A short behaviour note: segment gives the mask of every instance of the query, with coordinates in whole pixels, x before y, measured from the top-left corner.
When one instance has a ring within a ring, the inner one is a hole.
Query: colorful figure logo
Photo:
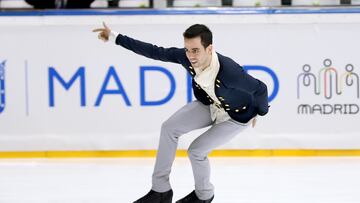
[[[315,95],[323,95],[327,99],[331,99],[335,94],[340,96],[343,92],[345,86],[355,86],[357,98],[359,98],[359,78],[358,74],[354,73],[354,66],[351,64],[347,64],[345,67],[345,72],[341,74],[335,69],[337,68],[332,67],[332,61],[329,59],[325,59],[323,63],[324,67],[319,71],[317,76],[311,72],[311,66],[306,63],[303,67],[304,72],[297,76],[297,98],[300,99],[300,88],[301,84],[306,87],[313,85],[313,91]]]
[[[0,112],[1,114],[4,110],[5,106],[5,62],[7,61],[4,61],[0,63]]]

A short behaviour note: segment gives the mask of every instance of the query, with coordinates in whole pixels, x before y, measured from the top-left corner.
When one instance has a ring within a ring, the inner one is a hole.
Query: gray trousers
[[[195,191],[198,198],[205,200],[211,198],[214,193],[214,187],[210,182],[210,167],[207,155],[214,149],[230,140],[249,125],[240,123],[232,119],[221,123],[216,124],[211,120],[210,107],[205,105],[198,101],[195,101],[184,106],[175,113],[166,121],[162,125],[161,132],[156,161],[152,178],[152,190],[159,192],[164,192],[170,190],[171,188],[169,177],[175,156],[179,138],[180,136],[193,130],[203,128],[212,125],[209,129],[194,140],[191,144],[188,150],[188,155],[190,159],[195,183]]]

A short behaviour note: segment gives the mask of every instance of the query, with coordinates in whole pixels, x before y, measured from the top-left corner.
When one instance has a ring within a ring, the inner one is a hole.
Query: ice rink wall
[[[291,9],[273,9],[256,8],[252,9],[223,9],[167,10],[47,11],[0,12],[0,149],[1,153],[14,152],[59,152],[140,151],[156,149],[161,124],[180,107],[193,100],[189,77],[181,66],[144,58],[111,43],[103,43],[91,29],[101,27],[103,20],[112,29],[129,36],[164,47],[183,47],[182,33],[190,24],[203,23],[209,26],[214,35],[214,46],[217,52],[232,58],[242,65],[252,75],[268,84],[270,111],[265,117],[259,117],[256,127],[239,134],[235,139],[220,148],[224,152],[234,151],[270,153],[274,150],[305,150],[327,150],[331,153],[341,149],[360,156],[360,91],[359,77],[360,71],[360,9],[353,8]],[[202,130],[181,137],[178,149],[186,149],[189,144]]]

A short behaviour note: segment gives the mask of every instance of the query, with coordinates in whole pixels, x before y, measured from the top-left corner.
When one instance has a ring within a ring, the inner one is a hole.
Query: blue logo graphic
[[[175,78],[171,72],[165,68],[160,66],[140,66],[139,72],[140,78],[140,100],[139,102],[141,106],[160,106],[170,101],[175,94],[177,85]],[[86,96],[86,80],[85,67],[79,67],[69,80],[64,79],[62,75],[53,67],[49,67],[48,71],[49,91],[49,107],[55,107],[55,82],[67,91],[75,84],[79,84],[80,107],[87,107]],[[122,82],[114,66],[110,66],[97,97],[94,106],[97,107],[101,106],[101,103],[105,96],[116,95],[122,97],[126,106],[131,107],[132,103]],[[147,74],[151,72],[165,76],[169,82],[169,86],[162,88],[166,94],[162,98],[155,100],[150,100],[147,96],[145,88],[152,85],[147,79]],[[279,89],[279,81],[277,76],[271,68],[265,66],[253,65],[244,66],[245,71],[259,71],[269,75],[273,83],[273,90],[269,92],[269,103],[277,96]],[[186,73],[187,81],[186,93],[187,91],[186,101],[191,102],[193,98],[192,87],[192,79],[190,75]],[[110,88],[109,85],[112,80],[115,84],[115,88]]]
[[[2,113],[4,111],[5,107],[5,62],[7,61],[4,61],[0,63],[0,113]]]

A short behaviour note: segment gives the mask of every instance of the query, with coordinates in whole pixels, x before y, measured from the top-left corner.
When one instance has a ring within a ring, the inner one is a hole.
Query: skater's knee
[[[176,130],[176,125],[172,122],[168,120],[169,121],[166,121],[162,124],[161,129],[161,136],[163,136],[168,137],[173,140],[177,140],[181,134]]]
[[[163,121],[161,128],[161,130],[166,131],[172,131],[174,130],[176,126],[172,121],[168,120],[164,122]]]
[[[199,160],[203,160],[207,158],[207,154],[198,149],[194,148],[195,147],[190,146],[187,151],[188,155],[190,159]]]

